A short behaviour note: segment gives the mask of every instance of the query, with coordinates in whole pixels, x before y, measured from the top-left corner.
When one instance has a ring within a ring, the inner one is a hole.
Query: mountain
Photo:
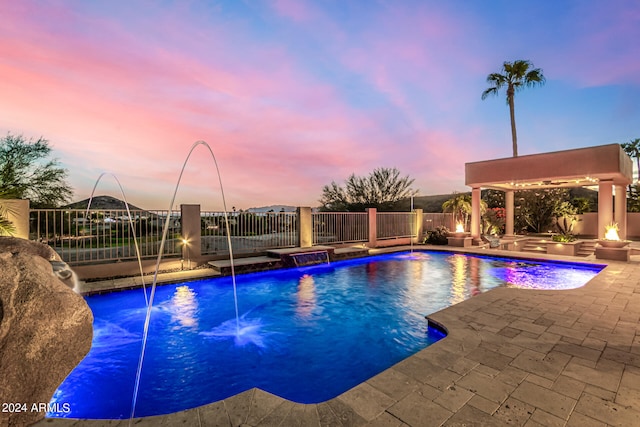
[[[453,197],[453,194],[445,194],[443,195],[417,196],[413,197],[413,205],[414,209],[422,209],[426,213],[437,213],[442,212],[442,204],[447,200]],[[411,208],[411,199],[407,198],[398,202],[393,210],[395,211],[408,212]]]
[[[124,201],[111,196],[100,195],[102,196],[94,196],[91,202],[90,209],[103,210],[126,210],[126,205]],[[89,201],[89,198],[81,201],[72,203],[61,208],[63,209],[86,209]],[[134,205],[129,204],[129,210],[145,210]]]

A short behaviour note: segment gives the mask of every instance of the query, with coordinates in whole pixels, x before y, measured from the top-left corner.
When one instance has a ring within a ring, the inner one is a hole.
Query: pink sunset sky
[[[76,201],[87,198],[100,172],[114,173],[122,183],[130,203],[149,209],[167,209],[187,152],[195,141],[204,140],[211,146],[220,167],[228,207],[246,208],[275,204],[317,207],[323,185],[342,181],[351,174],[365,175],[378,167],[394,167],[415,179],[414,186],[423,195],[464,191],[464,162],[512,156],[508,109],[503,96],[481,100],[488,73],[499,71],[504,60],[528,59],[545,72],[547,85],[517,93],[515,103],[520,155],[623,142],[640,136],[640,2],[591,0],[522,2],[502,1],[291,1],[71,1],[0,1],[0,132],[48,139],[62,165],[68,170]],[[208,151],[199,147],[189,161],[176,203],[200,203],[205,210],[222,208],[217,175]],[[121,197],[114,181],[105,177],[96,192]]]

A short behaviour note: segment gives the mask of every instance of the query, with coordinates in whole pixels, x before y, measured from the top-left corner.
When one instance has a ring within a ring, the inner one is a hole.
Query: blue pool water
[[[543,263],[438,252],[417,252],[392,254],[305,268],[237,276],[237,287],[241,335],[237,335],[231,280],[227,277],[157,287],[135,416],[145,416],[175,412],[220,400],[254,387],[299,403],[318,403],[336,396],[444,337],[442,332],[429,327],[424,316],[500,285],[544,289],[568,289],[581,286],[600,271],[602,266],[577,264]],[[129,418],[146,308],[141,289],[86,297],[95,317],[93,345],[88,355],[58,388],[51,402],[70,411],[47,414],[52,417],[93,418]]]

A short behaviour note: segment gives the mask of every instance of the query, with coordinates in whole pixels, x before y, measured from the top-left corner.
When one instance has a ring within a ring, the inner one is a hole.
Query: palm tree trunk
[[[514,103],[514,94],[515,90],[511,85],[507,91],[507,95],[510,111],[511,128],[512,132],[512,137],[513,157],[518,157],[517,148],[517,137],[515,120]]]

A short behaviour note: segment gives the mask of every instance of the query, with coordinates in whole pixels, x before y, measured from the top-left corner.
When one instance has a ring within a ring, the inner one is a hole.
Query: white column
[[[471,237],[473,237],[474,241],[480,241],[480,223],[481,217],[480,210],[481,190],[478,186],[477,188],[472,188],[472,204],[471,227]]]
[[[613,222],[613,188],[612,181],[599,181],[598,198],[598,226],[597,235],[599,239],[603,239],[606,231],[605,227]]]
[[[505,233],[505,237],[512,238],[514,237],[514,190],[505,191],[505,211],[506,216]]]
[[[627,217],[626,194],[626,186],[618,185],[614,185],[615,194],[615,198],[614,215],[615,221],[618,225],[619,231],[618,231],[620,239],[626,240],[627,234]]]

